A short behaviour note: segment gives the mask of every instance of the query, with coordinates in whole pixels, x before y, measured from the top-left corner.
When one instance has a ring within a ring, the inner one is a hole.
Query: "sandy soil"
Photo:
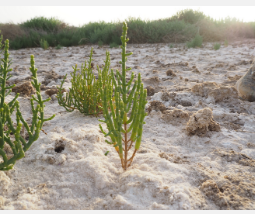
[[[142,144],[134,159],[132,166],[126,171],[122,170],[119,158],[114,148],[104,142],[104,136],[99,130],[99,117],[85,116],[77,111],[69,113],[59,106],[55,95],[46,91],[59,85],[63,75],[67,73],[69,80],[63,85],[67,90],[70,86],[70,73],[75,64],[81,65],[88,57],[91,46],[73,47],[56,50],[44,50],[40,48],[10,51],[13,62],[10,83],[22,84],[29,80],[30,54],[34,54],[39,80],[46,85],[41,95],[45,98],[51,95],[52,100],[46,104],[46,115],[51,116],[54,112],[56,116],[52,121],[46,122],[43,128],[47,135],[42,132],[39,138],[26,153],[26,157],[16,163],[14,169],[7,172],[0,171],[0,209],[200,209],[255,209],[255,102],[241,101],[234,87],[236,82],[248,69],[255,54],[255,40],[234,41],[227,47],[222,46],[220,50],[214,51],[212,43],[206,43],[202,49],[186,49],[184,44],[178,44],[172,49],[166,44],[142,44],[136,45],[128,44],[128,51],[134,52],[126,64],[136,73],[141,72],[143,81],[149,92],[147,108],[148,114],[144,128]],[[120,49],[99,48],[94,46],[94,64],[102,65],[105,58],[105,51],[109,49],[111,57],[111,68],[119,69]],[[24,94],[19,97],[21,111],[26,119],[31,120],[30,94],[34,91],[28,86],[23,90]],[[10,101],[15,92],[6,98]],[[104,155],[105,151],[110,151],[108,155]]]

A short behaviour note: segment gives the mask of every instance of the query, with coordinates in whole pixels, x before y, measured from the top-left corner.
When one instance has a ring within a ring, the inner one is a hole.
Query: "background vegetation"
[[[130,43],[167,43],[190,42],[198,35],[202,36],[204,42],[209,42],[230,41],[237,38],[255,38],[255,22],[243,22],[234,18],[228,18],[220,20],[215,20],[205,15],[203,12],[188,9],[179,12],[170,18],[151,21],[144,21],[138,18],[130,18],[126,20],[128,27]],[[122,30],[122,22],[115,22],[109,23],[103,22],[91,22],[80,27],[70,26],[60,20],[53,18],[37,17],[20,24],[6,23],[0,23],[0,29],[3,35],[4,40],[9,39],[11,49],[38,47],[42,45],[41,41],[45,41],[50,47],[73,46],[88,44],[110,45],[114,47],[121,44],[120,37]]]

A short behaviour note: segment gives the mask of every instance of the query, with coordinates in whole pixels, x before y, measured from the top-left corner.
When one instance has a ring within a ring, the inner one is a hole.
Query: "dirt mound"
[[[225,209],[229,206],[225,197],[224,196],[224,195],[220,190],[215,182],[216,181],[211,180],[207,180],[202,184],[201,189],[205,194],[205,195],[213,201],[218,206]]]
[[[188,112],[187,112],[179,109],[176,109],[172,110],[165,110],[162,116],[161,115],[162,120],[168,123],[170,123],[174,125],[183,124],[181,123],[186,123],[188,121],[189,117],[189,116]]]
[[[157,85],[159,84],[160,80],[156,75],[155,77],[147,78],[149,79],[144,79],[143,82],[148,85],[158,86]]]
[[[159,101],[152,101],[151,100],[150,105],[147,110],[148,110],[149,113],[153,110],[157,111],[161,111],[163,113],[166,109],[167,111],[167,109],[163,103]]]
[[[191,88],[192,92],[196,94],[197,95],[208,98],[209,97],[213,97],[215,101],[216,102],[220,102],[231,99],[238,99],[238,93],[236,89],[232,86],[223,86],[218,84],[214,82],[203,82],[205,83],[200,83],[195,85]]]
[[[33,95],[36,91],[34,87],[33,86],[30,81],[27,81],[23,82],[17,85],[13,88],[12,87],[12,92],[19,93],[22,95],[32,96],[31,95],[32,93]]]
[[[153,96],[155,93],[155,89],[153,87],[149,86],[146,87],[147,91],[147,96]]]
[[[227,175],[223,175],[226,173],[216,173],[215,171],[208,168],[198,163],[199,168],[198,172],[200,173],[199,177],[202,176],[201,185],[200,190],[213,202],[221,209],[250,209],[250,204],[254,202],[255,191],[254,176],[250,173],[227,173]],[[230,162],[225,158],[226,164]]]
[[[209,131],[220,131],[220,125],[213,120],[213,116],[212,111],[210,108],[204,108],[193,114],[190,118],[187,124],[186,128],[188,135],[193,135],[204,136]]]
[[[52,80],[57,81],[55,80],[63,78],[63,76],[59,75],[55,72],[53,71],[49,71],[51,72],[46,73],[44,80],[43,82],[42,80],[42,84],[48,85]]]
[[[47,95],[51,97],[53,95],[58,93],[59,89],[57,88],[50,88],[52,89],[47,89],[45,92]],[[62,93],[65,92],[67,91],[64,89],[62,89]]]
[[[217,154],[221,156],[222,158],[226,159],[227,162],[231,162],[233,161],[241,165],[246,166],[255,167],[255,160],[254,160],[250,157],[242,153],[235,152],[234,150],[229,151],[219,150],[221,151],[217,151]]]
[[[176,93],[174,92],[171,93],[167,92],[163,92],[161,96],[161,99],[164,101],[169,101],[170,99],[174,99],[176,97]]]
[[[171,69],[170,69],[166,71],[166,75],[169,76],[175,77],[176,76],[175,72]]]

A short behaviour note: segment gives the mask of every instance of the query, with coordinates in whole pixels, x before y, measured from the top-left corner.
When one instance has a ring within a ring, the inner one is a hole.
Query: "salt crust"
[[[208,43],[203,49],[193,49],[185,50],[180,47],[172,50],[165,44],[142,44],[128,45],[128,49],[137,54],[130,57],[127,66],[132,67],[139,66],[134,72],[141,72],[146,87],[147,82],[155,85],[160,92],[154,94],[150,101],[159,101],[163,103],[171,115],[174,111],[180,113],[187,112],[191,118],[193,114],[198,115],[199,126],[193,118],[190,122],[195,127],[207,127],[205,135],[186,135],[186,116],[174,120],[181,122],[173,125],[170,120],[164,121],[162,112],[154,110],[146,117],[141,147],[134,160],[133,164],[126,172],[122,171],[118,155],[114,149],[104,142],[105,138],[98,128],[98,118],[84,116],[77,111],[69,113],[59,106],[56,100],[46,103],[45,112],[46,116],[56,114],[54,120],[45,123],[43,128],[47,135],[42,132],[39,138],[26,153],[26,157],[18,161],[13,170],[6,172],[0,172],[0,209],[159,209],[255,209],[254,165],[254,149],[255,107],[254,103],[243,101],[237,102],[231,83],[223,83],[236,75],[242,76],[251,65],[240,65],[239,61],[244,59],[248,62],[255,51],[250,44],[237,44],[236,49],[231,46],[215,51],[210,49],[213,44]],[[37,68],[51,72],[52,68],[58,75],[70,74],[72,65],[84,63],[84,53],[89,53],[90,46],[65,48],[61,50],[44,50],[40,48],[10,51],[13,62],[13,66],[28,67],[30,54],[34,54]],[[208,91],[219,89],[219,95],[207,93],[201,94],[192,92],[191,88],[204,82],[215,82],[216,86]],[[235,130],[221,126],[220,132],[210,131],[207,123],[213,119],[220,123],[226,122],[239,123],[241,129]],[[31,116],[30,99],[20,96],[19,101],[24,118],[28,120]],[[103,64],[106,47],[100,49],[96,49],[95,64]],[[120,50],[116,49],[111,49],[112,66],[118,65]],[[22,79],[29,75],[28,69],[26,69],[9,80]],[[160,98],[165,91],[177,94],[174,98],[168,96],[168,101]],[[176,71],[176,77],[167,77],[165,72],[170,69]],[[22,53],[26,53],[28,60],[21,60],[16,57]],[[65,149],[59,153],[55,152],[56,147],[63,144]],[[50,85],[59,85],[59,79],[50,81]],[[182,100],[191,102],[192,106],[183,106]],[[200,73],[191,72],[194,65],[199,69]],[[44,80],[43,72],[38,74],[40,82]],[[15,94],[10,94],[5,101],[11,100]],[[63,87],[68,90],[70,83],[66,82]],[[73,61],[66,57],[73,53]],[[158,76],[157,82],[153,81],[152,76]],[[56,57],[48,58],[49,54],[54,53]],[[216,67],[220,62],[225,67]],[[109,150],[108,156],[103,155]],[[154,74],[153,70],[160,71]],[[47,98],[47,94],[41,93]],[[11,118],[15,121],[15,115]],[[161,64],[156,63],[159,59]]]

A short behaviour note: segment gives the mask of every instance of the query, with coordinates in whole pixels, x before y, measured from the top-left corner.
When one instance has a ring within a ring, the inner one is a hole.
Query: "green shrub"
[[[41,40],[40,42],[40,46],[45,50],[49,48],[49,45],[47,41],[45,40]]]
[[[236,19],[227,17],[227,18],[219,20],[215,20],[205,15],[201,12],[189,9],[180,11],[175,15],[169,18],[149,21],[142,20],[139,18],[130,18],[126,20],[129,27],[129,37],[131,43],[167,43],[186,42],[195,37],[198,29],[200,34],[203,38],[203,40],[209,42],[222,41],[226,38],[236,37],[253,38],[255,37],[255,22],[246,23]],[[46,40],[51,47],[55,47],[59,44],[63,46],[74,46],[91,43],[96,44],[101,41],[105,44],[109,44],[114,43],[121,46],[121,42],[119,39],[122,29],[122,22],[113,22],[109,23],[105,22],[91,22],[80,27],[69,26],[58,19],[52,18],[37,17],[18,25],[10,24],[0,24],[0,30],[2,30],[4,38],[10,38],[10,48],[15,49],[34,47],[40,47],[40,40]]]
[[[100,90],[103,107],[103,113],[105,120],[98,120],[106,124],[107,130],[105,132],[100,124],[100,129],[105,136],[105,137],[110,136],[111,142],[106,139],[106,143],[113,145],[120,158],[122,167],[125,171],[130,166],[136,153],[140,146],[142,138],[144,119],[146,115],[145,110],[147,90],[143,88],[143,84],[141,80],[141,73],[138,74],[138,79],[132,84],[134,77],[134,73],[132,73],[129,81],[126,80],[126,71],[131,70],[126,68],[127,57],[133,53],[126,53],[126,45],[129,39],[126,38],[127,34],[127,25],[124,21],[121,39],[122,43],[121,50],[122,48],[122,59],[121,63],[122,67],[122,74],[117,70],[115,74],[111,69],[111,74],[113,85],[109,84],[105,87],[100,87]],[[131,156],[128,157],[128,153],[134,144],[135,145]],[[99,77],[100,85],[102,85],[102,81]],[[127,117],[130,112],[130,118]],[[104,154],[107,155],[108,151]]]
[[[56,48],[57,49],[61,49],[64,48],[60,45],[57,45]]]
[[[169,46],[169,48],[173,48],[174,47],[171,43]]]
[[[220,49],[221,45],[220,43],[216,43],[217,44],[214,44],[213,48],[215,49],[213,50],[217,50]]]
[[[11,71],[9,61],[9,42],[7,39],[5,42],[4,57],[1,61],[0,77],[0,83],[1,87],[0,92],[1,97],[0,104],[0,154],[2,161],[0,158],[0,170],[8,170],[12,169],[16,161],[24,157],[26,152],[30,147],[38,138],[42,127],[44,122],[53,119],[55,115],[47,119],[44,119],[44,102],[51,100],[49,99],[43,101],[40,92],[40,84],[37,78],[37,70],[34,65],[34,56],[31,54],[30,69],[32,73],[32,84],[36,90],[36,94],[37,98],[33,95],[31,100],[32,115],[32,123],[30,127],[26,121],[25,121],[20,111],[19,107],[19,103],[17,100],[19,94],[17,93],[13,100],[8,103],[5,102],[5,97],[11,93],[11,89],[16,85],[6,86],[6,81],[12,76],[8,74]],[[28,135],[28,138],[22,135],[21,136],[21,131],[23,125]],[[16,126],[13,122],[11,116],[14,111],[16,111]],[[7,154],[6,149],[8,146],[12,153]],[[34,105],[34,100],[37,104],[36,108]],[[14,136],[15,140],[11,140]]]
[[[100,39],[98,42],[98,46],[101,47],[103,46],[103,43]]]
[[[204,13],[199,11],[195,11],[191,9],[187,9],[177,12],[177,14],[172,17],[171,20],[184,20],[186,23],[195,24],[199,21],[204,19],[207,18],[204,14]]]
[[[228,40],[225,39],[224,44],[225,47],[229,46],[228,45]]]
[[[195,38],[194,38],[189,42],[187,43],[187,47],[190,48],[201,47],[203,42],[203,37],[198,34],[196,34]]]
[[[116,48],[120,46],[114,42],[112,43],[110,43],[110,48]]]
[[[50,32],[57,32],[67,26],[66,25],[66,24],[59,20],[55,18],[36,17],[35,17],[19,25],[22,26],[20,27],[27,28],[37,30],[39,30],[44,31],[49,33]]]
[[[77,65],[73,66],[74,72],[70,74],[72,78],[71,81],[72,85],[65,97],[63,97],[62,93],[63,89],[63,85],[67,76],[67,74],[61,83],[57,96],[59,105],[64,107],[68,112],[72,112],[76,109],[82,113],[86,115],[97,115],[102,112],[102,104],[100,94],[100,87],[104,88],[106,85],[110,84],[111,80],[109,73],[110,59],[109,52],[106,52],[106,57],[105,64],[103,70],[98,68],[98,79],[100,79],[104,82],[100,86],[99,80],[96,79],[93,73],[91,65],[92,65],[92,60],[93,48],[91,48],[90,57],[88,64],[85,60],[85,65],[82,64],[81,69],[77,69]],[[76,72],[80,70],[80,74]]]

